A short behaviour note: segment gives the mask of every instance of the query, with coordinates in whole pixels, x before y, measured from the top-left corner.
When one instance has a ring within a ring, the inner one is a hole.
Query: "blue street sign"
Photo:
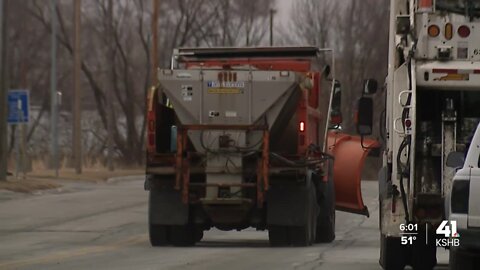
[[[8,114],[7,121],[9,124],[13,124],[28,123],[29,121],[29,90],[9,90],[7,98],[8,106]]]

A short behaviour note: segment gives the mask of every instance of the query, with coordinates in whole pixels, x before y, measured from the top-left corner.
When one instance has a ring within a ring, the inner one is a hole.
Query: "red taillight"
[[[304,132],[305,130],[305,122],[301,121],[299,124],[299,130],[300,132]]]
[[[464,25],[463,25],[458,28],[458,33],[460,37],[465,38],[469,37],[470,33],[470,28],[468,26]]]

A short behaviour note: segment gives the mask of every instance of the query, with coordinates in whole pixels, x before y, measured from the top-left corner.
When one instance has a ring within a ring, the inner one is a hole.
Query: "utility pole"
[[[274,42],[273,33],[274,20],[274,16],[276,12],[276,10],[272,8],[270,10],[270,46],[273,46]]]
[[[250,43],[249,38],[249,26],[248,21],[246,24],[245,22],[245,26],[246,42],[246,47],[248,47]]]
[[[159,84],[158,83],[157,70],[159,66],[158,43],[158,24],[159,16],[160,0],[153,0],[153,12],[151,29],[152,33],[152,46],[151,50],[152,58],[152,65],[151,69],[152,77],[152,86],[155,87]],[[159,102],[163,103],[165,99],[161,88],[157,88],[157,95]]]
[[[51,109],[50,113],[51,119],[50,129],[51,147],[51,165],[55,172],[55,176],[58,177],[59,170],[58,153],[58,110],[57,87],[56,75],[57,67],[57,38],[56,40],[57,32],[57,27],[56,4],[56,0],[50,0],[51,24],[51,75],[50,79],[51,93]]]
[[[157,72],[158,64],[158,27],[159,5],[159,0],[153,0],[153,10],[151,30],[152,32],[152,49],[151,47],[152,53],[151,51],[152,57],[152,64],[151,68],[152,76],[152,85],[155,86],[158,84],[158,80],[156,72]],[[160,94],[159,97],[161,97]]]
[[[113,82],[107,90],[107,126],[107,164],[109,171],[114,171],[113,158],[114,147],[113,140],[114,115],[113,113],[113,89],[114,85]],[[109,43],[107,47],[109,51],[108,55],[110,60],[112,64],[110,68],[112,75],[109,79],[113,80],[114,66],[115,61],[114,43],[114,32],[115,30],[113,16],[113,5],[112,0],[108,0],[108,9],[109,31],[108,35],[109,39]]]
[[[6,181],[7,175],[7,107],[7,66],[6,62],[7,52],[6,23],[6,16],[3,15],[8,13],[5,11],[7,4],[7,0],[0,0],[0,181]]]
[[[80,39],[81,21],[81,0],[74,0],[74,87],[73,110],[73,153],[75,170],[77,174],[82,174],[82,160],[81,137],[81,91],[80,87],[81,57],[80,45],[81,45]]]

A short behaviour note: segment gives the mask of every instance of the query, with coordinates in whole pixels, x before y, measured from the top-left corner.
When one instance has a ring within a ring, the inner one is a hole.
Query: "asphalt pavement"
[[[363,181],[364,199],[371,213],[371,218],[337,211],[336,228],[336,240],[329,244],[319,244],[309,247],[295,247],[275,248],[269,247],[267,232],[252,229],[241,231],[221,231],[213,229],[205,233],[203,240],[194,247],[166,247],[152,248],[148,242],[147,225],[147,192],[143,190],[143,180],[139,177],[131,177],[122,181],[111,181],[99,184],[85,183],[72,183],[65,185],[62,189],[28,195],[12,193],[4,191],[0,192],[0,269],[210,269],[297,269],[374,270],[381,269],[378,264],[379,246],[377,182],[371,181]],[[440,265],[435,269],[448,269],[448,251],[438,249]]]

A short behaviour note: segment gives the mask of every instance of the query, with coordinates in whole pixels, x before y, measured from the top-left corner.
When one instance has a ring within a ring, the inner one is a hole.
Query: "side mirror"
[[[337,126],[341,124],[343,119],[342,120],[341,107],[341,99],[342,95],[341,90],[341,84],[337,81],[335,81],[333,90],[333,94],[331,108],[331,118],[330,120],[331,124]]]
[[[363,93],[364,95],[375,94],[378,88],[378,82],[374,79],[368,79],[364,81],[364,88]]]
[[[447,157],[446,164],[447,167],[455,168],[459,168],[463,167],[465,160],[465,158],[464,153],[460,152],[450,152]]]
[[[358,109],[356,117],[356,126],[358,134],[359,134],[363,136],[372,134],[373,126],[373,102],[372,98],[368,97],[361,97],[358,101]]]

